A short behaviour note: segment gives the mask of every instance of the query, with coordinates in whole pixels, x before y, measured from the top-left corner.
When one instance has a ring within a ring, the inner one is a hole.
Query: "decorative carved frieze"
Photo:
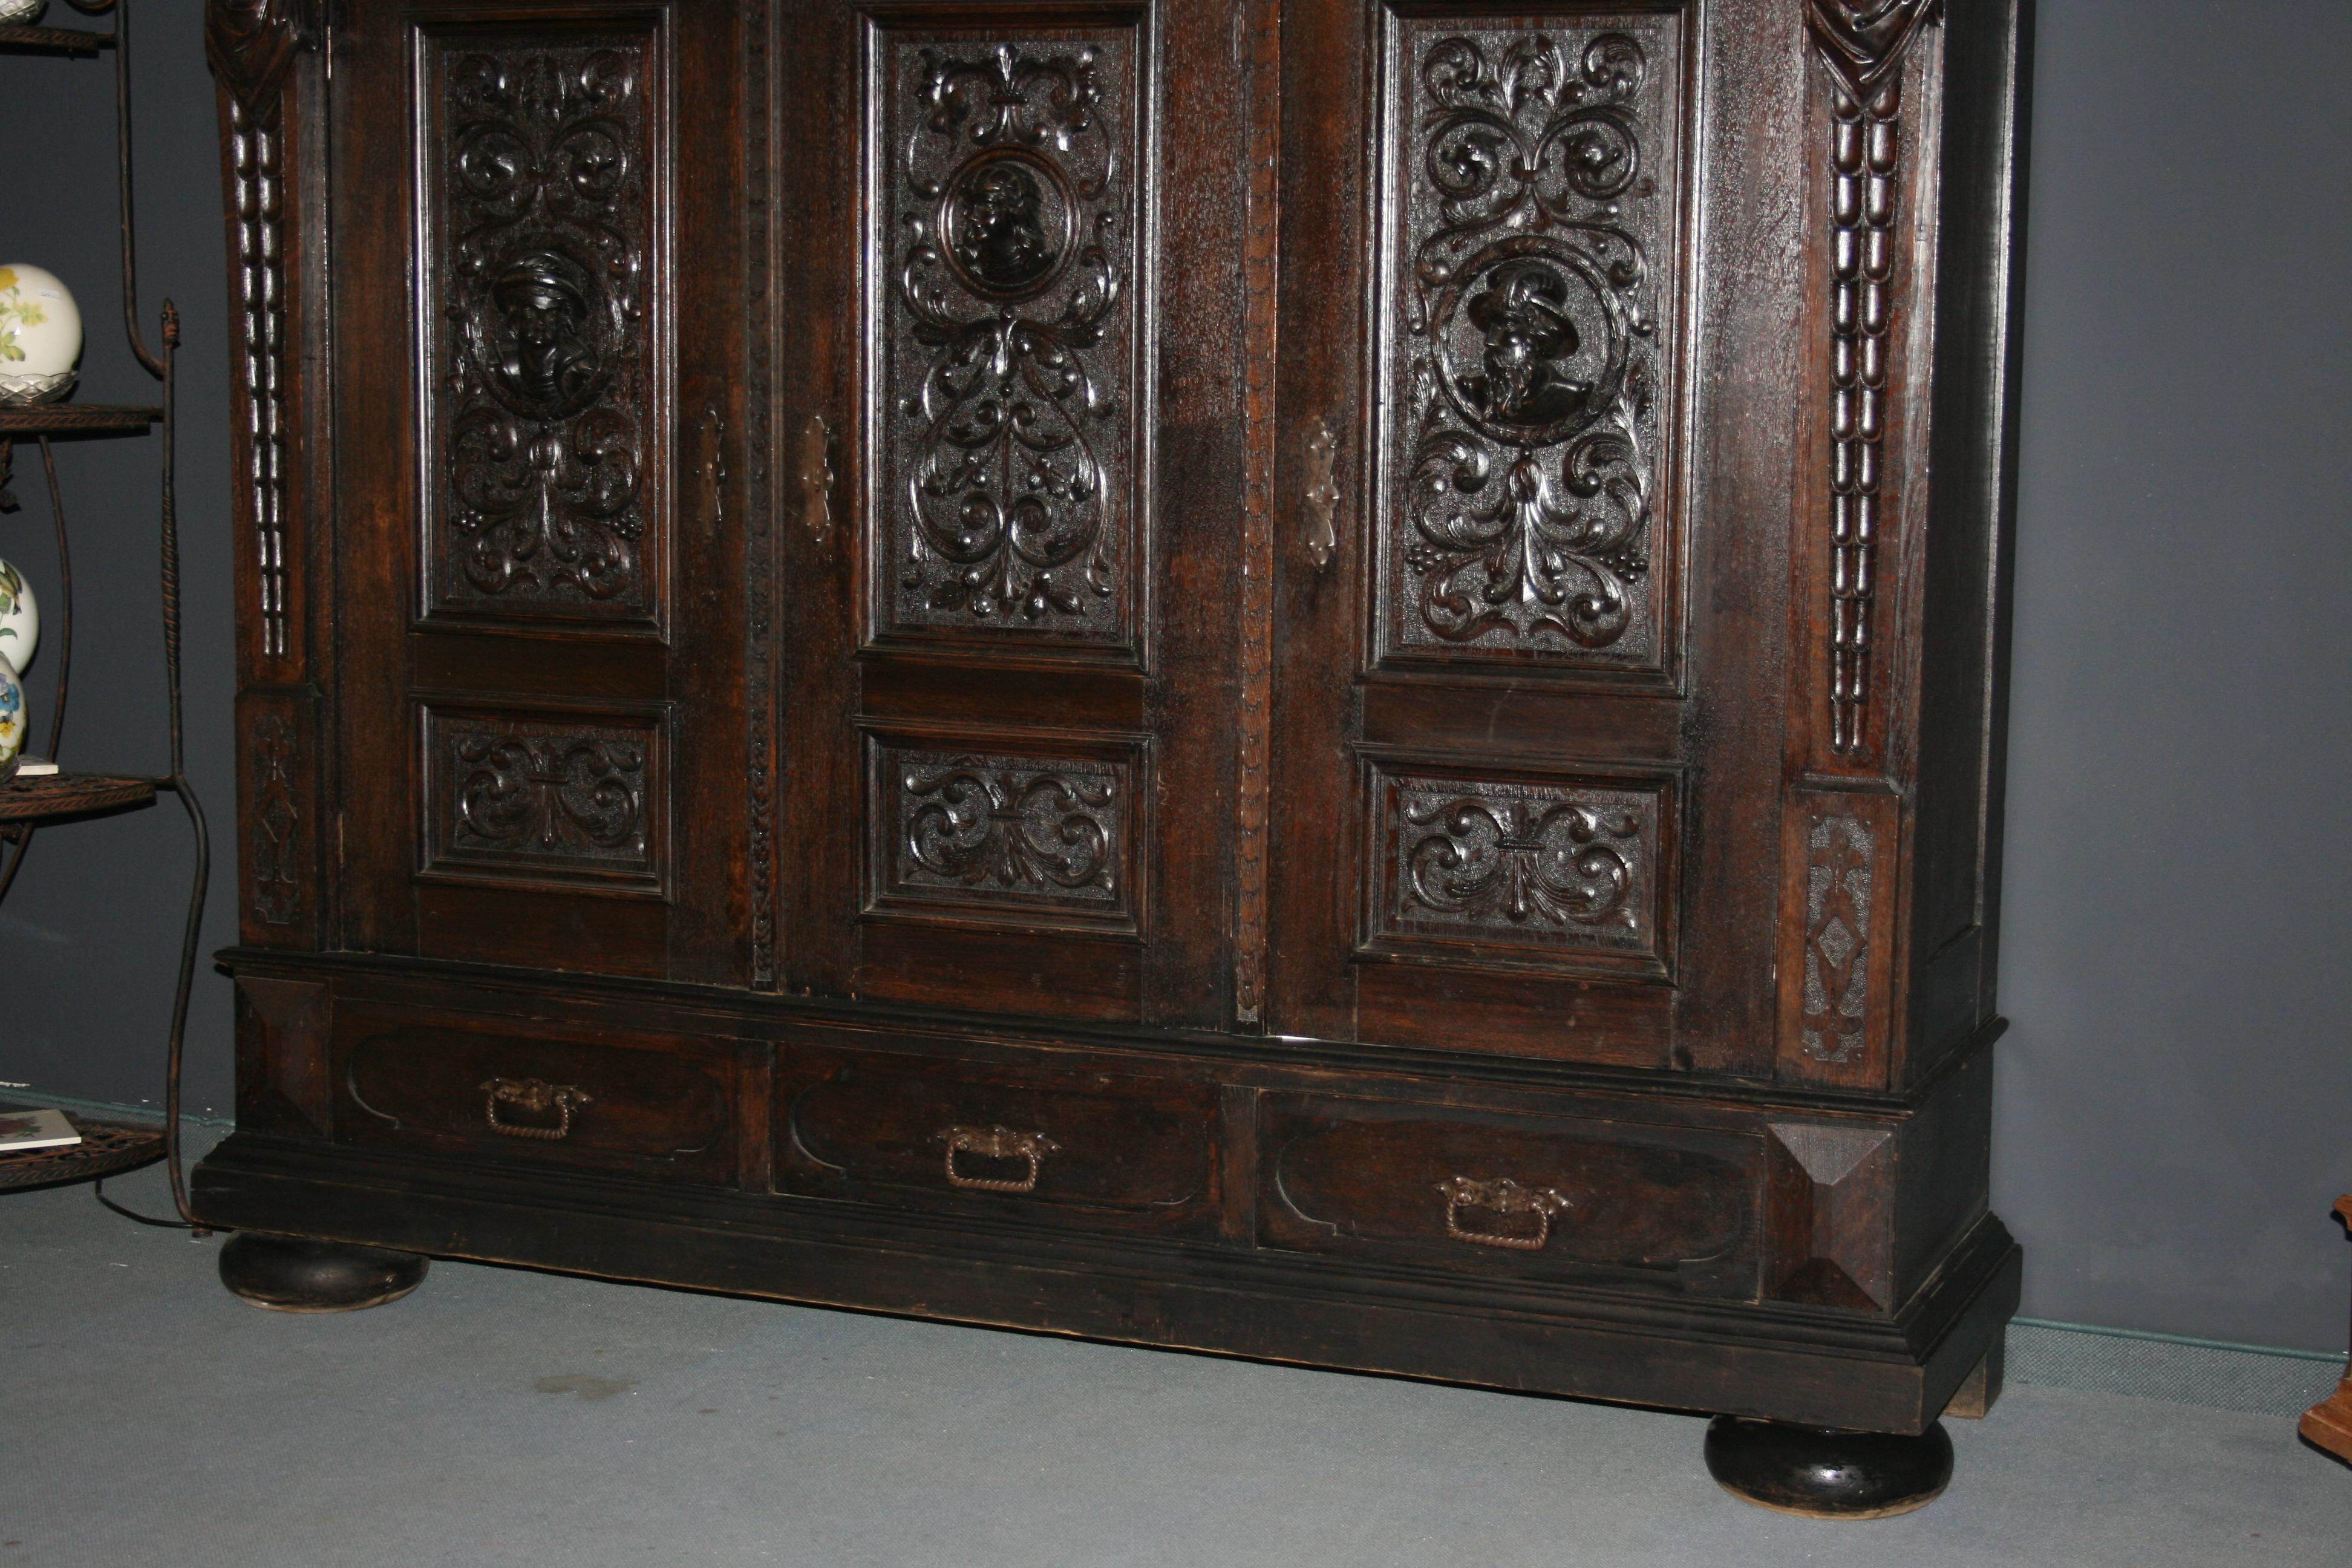
[[[1131,641],[1137,383],[1132,324],[1139,116],[1132,29],[1103,29],[1083,37],[950,43],[891,32],[882,51],[878,84],[887,100],[887,158],[877,169],[884,227],[895,248],[892,277],[880,305],[885,417],[878,500],[887,556],[877,576],[885,624],[897,630],[1005,628],[1115,646]]]
[[[1043,757],[952,752],[878,743],[876,750],[877,825],[877,902],[880,907],[950,903],[986,909],[1048,910],[1086,920],[1118,921],[1132,915],[1133,766],[1125,759],[1108,757]]]
[[[745,704],[748,717],[746,835],[749,882],[751,982],[755,988],[771,989],[779,984],[778,898],[775,849],[776,594],[772,497],[772,286],[771,252],[772,116],[757,112],[744,115],[746,299],[748,376],[744,388],[747,505],[743,523],[746,646],[744,653]],[[769,9],[764,0],[744,5],[744,102],[761,106],[772,101]]]
[[[1885,471],[1885,441],[1891,421],[1889,363],[1897,286],[1895,227],[1903,150],[1901,73],[1906,56],[1922,30],[1940,15],[1940,0],[1809,0],[1807,17],[1818,57],[1832,81],[1830,532],[1832,624],[1830,686],[1831,749],[1844,755],[1867,750],[1878,544],[1895,521],[1896,495]]]
[[[522,880],[583,880],[658,886],[665,834],[662,816],[663,735],[656,721],[622,721],[557,715],[526,717],[435,710],[427,714],[428,871]]]
[[[1372,937],[1376,947],[1435,940],[1514,949],[1561,949],[1648,955],[1659,952],[1659,873],[1664,796],[1659,790],[1575,781],[1483,779],[1375,768],[1371,775]]]
[[[1382,640],[1390,651],[1467,653],[1624,666],[1654,662],[1662,633],[1652,579],[1659,477],[1669,415],[1671,287],[1659,277],[1675,252],[1681,128],[1680,16],[1564,16],[1542,31],[1422,16],[1397,17],[1390,153],[1397,229],[1383,306],[1388,408],[1381,540]]]
[[[489,46],[436,39],[428,150],[435,208],[427,268],[433,280],[436,460],[443,527],[435,596],[443,607],[495,614],[543,610],[640,617],[654,612],[648,536],[648,443],[656,413],[651,284],[656,219],[647,36],[627,33]]]
[[[1235,835],[1235,1020],[1247,1028],[1264,1020],[1268,937],[1267,830],[1271,804],[1270,745],[1273,708],[1274,580],[1276,559],[1276,451],[1280,434],[1275,394],[1278,331],[1280,111],[1280,16],[1275,8],[1260,7],[1249,35],[1247,89],[1250,97],[1250,170],[1244,255],[1244,477],[1242,533],[1243,567],[1236,631],[1242,644]]]

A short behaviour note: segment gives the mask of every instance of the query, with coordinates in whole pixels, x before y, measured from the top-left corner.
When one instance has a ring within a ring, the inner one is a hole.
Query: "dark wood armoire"
[[[238,1230],[1900,1436],[1991,1391],[2021,1255],[1986,1204],[1998,921],[2021,37],[2015,0],[210,0],[234,282],[240,776],[237,1130],[194,1174],[198,1214]]]

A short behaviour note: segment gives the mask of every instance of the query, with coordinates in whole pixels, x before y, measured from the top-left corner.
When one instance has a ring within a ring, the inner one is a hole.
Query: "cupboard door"
[[[665,0],[594,5],[521,3],[352,6],[332,34],[334,283],[341,750],[348,942],[362,949],[718,982],[740,980],[746,964],[734,847],[741,836],[740,595],[710,591],[741,574],[727,455],[740,427],[740,43],[735,8]]]
[[[1224,876],[1232,763],[1233,505],[1240,471],[1238,226],[1242,116],[1229,29],[1218,8],[1174,4],[806,4],[779,6],[775,50],[778,422],[791,465],[764,611],[776,630],[754,666],[775,670],[776,822],[772,895],[755,846],[754,901],[772,897],[774,947],[754,962],[792,989],[1019,1014],[1216,1024],[1227,1005]]]
[[[1284,8],[1279,587],[1274,686],[1270,1026],[1279,1032],[1636,1067],[1769,1069],[1784,644],[1801,213],[1785,199],[1804,108],[1802,6],[1776,0],[1444,5],[1373,2]],[[1337,546],[1317,563],[1318,489]]]

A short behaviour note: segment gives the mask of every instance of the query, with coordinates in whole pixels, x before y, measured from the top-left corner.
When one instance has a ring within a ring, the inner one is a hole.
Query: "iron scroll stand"
[[[82,1121],[83,1145],[0,1155],[0,1189],[104,1176],[164,1158],[178,1220],[149,1221],[206,1234],[189,1207],[181,1146],[182,1073],[186,1026],[210,869],[209,825],[184,766],[180,569],[175,488],[175,364],[180,335],[177,310],[167,298],[160,311],[160,354],[145,340],[138,308],[131,139],[131,97],[127,0],[65,0],[74,12],[111,20],[110,30],[44,26],[0,26],[0,52],[93,58],[110,48],[114,57],[122,315],[128,343],[141,366],[159,383],[160,403],[151,405],[60,404],[0,409],[0,510],[15,510],[9,487],[16,445],[27,438],[37,445],[52,516],[58,568],[58,679],[47,728],[48,757],[60,758],[71,662],[73,588],[68,530],[52,447],[52,438],[142,436],[160,426],[160,584],[169,716],[169,772],[160,775],[106,775],[67,772],[0,784],[0,839],[7,847],[0,873],[0,900],[14,885],[38,823],[88,818],[143,805],[162,791],[178,797],[193,831],[194,867],[167,1043],[163,1130]],[[145,1219],[116,1205],[100,1191],[100,1201],[131,1218]]]

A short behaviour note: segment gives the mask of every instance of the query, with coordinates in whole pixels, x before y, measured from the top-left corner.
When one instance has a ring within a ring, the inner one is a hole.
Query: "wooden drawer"
[[[1200,1234],[1214,1229],[1219,1211],[1216,1152],[1217,1090],[1210,1083],[1171,1076],[1130,1075],[1042,1065],[1010,1067],[901,1055],[810,1049],[787,1051],[778,1067],[775,1184],[780,1192],[948,1212],[962,1212],[1165,1234]]]
[[[733,1119],[735,1068],[731,1046],[676,1036],[588,1037],[500,1019],[422,1016],[399,1010],[346,1009],[337,1013],[336,1128],[340,1137],[720,1184],[731,1182],[735,1169]]]
[[[1684,1128],[1508,1115],[1414,1105],[1270,1094],[1260,1104],[1259,1243],[1265,1247],[1583,1284],[1620,1284],[1751,1300],[1758,1291],[1759,1139]]]

